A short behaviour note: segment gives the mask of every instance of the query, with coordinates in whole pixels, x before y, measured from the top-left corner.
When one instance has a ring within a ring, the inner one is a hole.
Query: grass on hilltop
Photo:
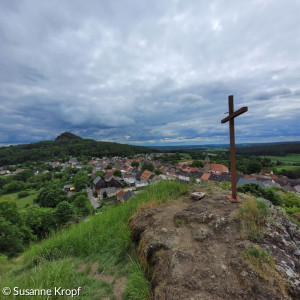
[[[160,204],[172,199],[178,199],[185,193],[188,187],[180,183],[165,181],[148,187],[142,192],[124,204],[114,207],[105,207],[102,212],[81,223],[72,225],[47,239],[37,244],[32,245],[23,255],[11,261],[7,261],[2,256],[0,266],[1,286],[25,288],[52,288],[59,286],[70,289],[84,287],[79,299],[100,299],[104,295],[114,300],[113,286],[89,276],[89,267],[82,272],[75,271],[84,263],[90,266],[94,262],[99,262],[98,273],[114,275],[115,279],[124,275],[127,279],[125,294],[127,299],[150,299],[150,284],[145,278],[136,257],[135,250],[128,225],[129,218],[145,203],[153,203]],[[46,296],[35,296],[35,299],[46,299]]]

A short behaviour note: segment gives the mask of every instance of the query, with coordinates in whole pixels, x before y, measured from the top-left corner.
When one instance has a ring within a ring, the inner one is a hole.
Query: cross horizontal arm
[[[238,110],[232,113],[221,121],[221,123],[225,123],[231,119],[232,119],[248,111],[248,107],[243,107]]]

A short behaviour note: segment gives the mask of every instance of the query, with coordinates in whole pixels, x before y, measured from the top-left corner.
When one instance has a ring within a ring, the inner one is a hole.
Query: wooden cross
[[[230,152],[231,172],[231,176],[232,196],[227,197],[233,202],[241,202],[241,200],[237,195],[237,178],[236,173],[235,152],[235,143],[234,122],[234,118],[248,111],[248,107],[243,107],[236,111],[234,111],[233,95],[228,96],[229,110],[229,115],[221,121],[221,123],[225,123],[229,121],[230,139]]]

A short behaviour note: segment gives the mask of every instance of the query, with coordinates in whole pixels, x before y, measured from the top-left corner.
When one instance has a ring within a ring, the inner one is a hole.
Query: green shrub
[[[269,254],[265,251],[259,248],[255,247],[250,247],[252,248],[248,248],[246,252],[247,257],[252,258],[252,257],[258,259],[267,260],[267,259],[269,256]]]
[[[277,206],[281,204],[282,202],[280,196],[278,195],[270,188],[263,189],[262,187],[257,184],[253,183],[250,183],[246,184],[239,186],[237,190],[240,192],[245,193],[250,192],[253,196],[258,197],[264,198],[270,201],[272,204]]]
[[[30,193],[26,191],[22,191],[18,193],[18,198],[24,198],[30,195]]]

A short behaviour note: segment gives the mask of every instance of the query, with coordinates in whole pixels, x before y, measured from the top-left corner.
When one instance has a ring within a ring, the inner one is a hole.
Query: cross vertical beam
[[[237,176],[236,172],[235,151],[235,141],[234,122],[234,118],[247,111],[248,111],[248,107],[243,107],[235,112],[234,109],[233,95],[228,96],[229,114],[225,119],[224,118],[221,122],[221,123],[225,123],[229,121],[230,141],[230,151],[231,173],[231,177],[232,195],[233,196],[229,197],[232,202],[239,202],[241,201],[237,195]]]
[[[233,200],[237,200],[237,181],[236,170],[235,151],[235,140],[234,121],[234,117],[229,120],[230,140],[230,156],[231,172],[232,198]],[[233,95],[228,96],[229,112],[229,116],[230,114],[231,116],[234,111]]]

